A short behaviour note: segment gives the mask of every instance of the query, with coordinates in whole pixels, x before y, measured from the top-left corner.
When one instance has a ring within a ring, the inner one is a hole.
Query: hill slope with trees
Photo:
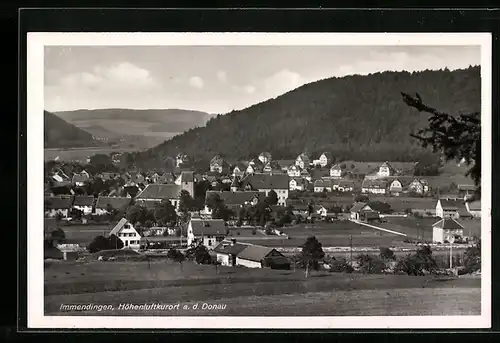
[[[270,151],[275,159],[294,158],[304,151],[314,154],[329,150],[336,159],[351,159],[361,161],[414,161],[431,152],[424,149],[409,135],[428,125],[427,116],[418,114],[401,99],[401,92],[412,94],[418,93],[428,105],[451,114],[480,111],[481,98],[480,79],[480,68],[476,66],[460,70],[428,70],[420,72],[383,72],[363,76],[353,75],[340,78],[330,78],[307,84],[280,96],[238,111],[216,116],[207,122],[206,126],[189,130],[147,151],[137,154],[134,158],[137,164],[159,163],[169,156],[174,156],[181,151],[196,159],[208,160],[217,154],[229,159],[251,158],[263,151]]]
[[[91,134],[67,122],[50,112],[44,110],[44,148],[52,148],[92,146],[97,145]]]

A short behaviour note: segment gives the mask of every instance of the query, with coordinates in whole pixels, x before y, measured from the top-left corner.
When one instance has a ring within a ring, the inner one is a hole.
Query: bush
[[[356,259],[359,266],[360,271],[365,274],[378,274],[383,273],[386,268],[386,266],[383,260],[377,256],[370,255],[366,254],[360,254]]]
[[[395,260],[396,258],[395,254],[394,253],[390,248],[384,247],[380,247],[380,255],[379,253],[380,258],[384,259],[385,260]]]
[[[481,244],[479,241],[475,246],[469,247],[466,250],[464,256],[464,265],[463,272],[464,274],[473,273],[481,269]]]
[[[394,270],[399,273],[403,273],[409,275],[424,275],[427,273],[435,273],[437,270],[437,264],[433,256],[432,257],[432,252],[429,246],[423,246],[419,247],[416,253],[412,255],[410,254],[398,261]]]
[[[333,257],[329,264],[330,266],[330,272],[338,272],[351,273],[354,271],[353,267],[349,264],[345,258],[341,258],[337,259]]]

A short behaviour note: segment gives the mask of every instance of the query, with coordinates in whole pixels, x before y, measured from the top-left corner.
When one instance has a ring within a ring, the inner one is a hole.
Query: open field
[[[220,267],[217,275],[214,266],[204,266],[185,262],[181,271],[180,264],[169,261],[154,261],[149,270],[147,262],[91,262],[87,263],[57,262],[46,264],[45,277],[45,313],[51,315],[90,314],[111,315],[285,315],[357,315],[478,314],[480,309],[480,279],[465,279],[380,275],[346,274],[322,272],[313,272],[307,280],[302,271],[278,271],[274,270]],[[173,304],[178,303],[192,305],[197,302],[226,304],[225,311],[193,311],[186,313],[179,311],[116,311],[120,303],[142,304],[147,303]],[[60,312],[60,304],[89,304],[111,304],[115,309],[112,313],[100,312]]]

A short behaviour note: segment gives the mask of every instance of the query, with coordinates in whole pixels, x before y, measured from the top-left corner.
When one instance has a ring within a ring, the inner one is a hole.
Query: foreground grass
[[[123,302],[139,304],[146,303],[180,304],[179,310],[158,310],[154,311],[118,310],[118,303],[114,303],[114,310],[98,312],[68,312],[60,311],[54,306],[46,306],[46,315],[93,315],[132,316],[268,316],[360,316],[433,315],[480,315],[480,288],[453,288],[439,289],[433,288],[427,289],[403,288],[388,290],[335,290],[323,292],[288,294],[257,296],[253,295],[215,300],[195,301],[169,301],[159,296],[155,298],[147,291],[136,291]],[[203,304],[217,305],[225,308],[213,309],[203,309]],[[69,299],[58,299],[64,303],[83,303],[81,299],[77,301]],[[99,304],[105,304],[108,299],[99,299]],[[198,309],[192,309],[197,303]],[[183,309],[186,304],[188,309]],[[163,294],[168,295],[168,291]]]
[[[306,280],[302,271],[279,271],[275,270],[220,267],[216,273],[215,267],[185,262],[181,270],[179,264],[169,261],[152,261],[149,269],[147,262],[131,262],[105,262],[73,263],[59,262],[46,264],[45,277],[45,314],[92,314],[88,312],[70,313],[60,311],[61,304],[109,304],[117,308],[120,303],[145,304],[150,303],[174,304],[179,303],[191,305],[196,302],[213,302],[227,304],[224,315],[284,315],[276,312],[282,309],[286,315],[322,315],[358,311],[384,311],[388,313],[409,311],[414,314],[421,314],[419,308],[438,311],[446,309],[459,312],[476,311],[473,304],[479,294],[481,279],[465,279],[422,277],[399,275],[373,275],[315,272]],[[136,311],[113,311],[112,315],[141,315]],[[359,302],[358,310],[347,306],[350,296],[354,303]],[[405,299],[410,304],[421,303],[415,308],[401,305]],[[332,307],[334,300],[340,304],[347,303],[334,311]],[[170,311],[161,315],[182,315],[179,311]],[[213,313],[195,312],[185,315],[201,315]],[[421,296],[414,297],[413,292],[405,294],[410,288]],[[149,311],[143,315],[157,315]],[[299,305],[306,300],[307,306]],[[371,305],[366,301],[373,301],[375,305]],[[392,294],[388,301],[387,294]]]

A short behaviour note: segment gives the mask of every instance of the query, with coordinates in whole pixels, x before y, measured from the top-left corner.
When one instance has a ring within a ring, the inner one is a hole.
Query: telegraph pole
[[[452,268],[453,260],[452,245],[454,243],[450,243],[450,259],[449,261],[450,265],[450,269]]]
[[[353,264],[352,251],[352,235],[349,235],[350,245],[350,260],[351,268]]]

